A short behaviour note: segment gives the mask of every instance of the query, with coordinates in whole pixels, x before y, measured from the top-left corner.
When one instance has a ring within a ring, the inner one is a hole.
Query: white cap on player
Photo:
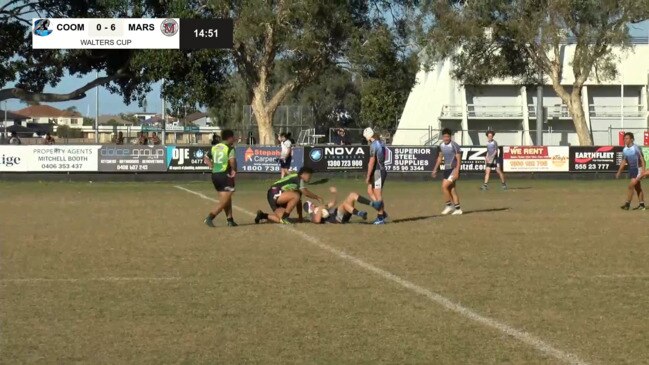
[[[363,132],[363,137],[367,139],[369,139],[374,136],[375,133],[374,132],[372,128],[368,127]]]

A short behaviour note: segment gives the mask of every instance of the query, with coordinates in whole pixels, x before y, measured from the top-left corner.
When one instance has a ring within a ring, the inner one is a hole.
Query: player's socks
[[[204,220],[204,222],[207,226],[211,227],[215,227],[214,222],[213,224],[213,220],[215,217],[216,216],[210,213]]]
[[[261,220],[267,220],[268,218],[268,214],[266,213],[264,213],[260,210],[259,210],[255,218],[255,222],[256,224],[260,223]]]
[[[358,216],[359,214],[359,210],[358,210],[354,208],[352,212],[352,214]]]
[[[503,190],[507,190],[508,188],[506,183],[501,183],[501,189]]]
[[[230,218],[227,218],[227,225],[230,227],[234,227],[238,226],[238,225],[231,216]]]
[[[622,207],[621,205],[621,209],[625,210],[629,210],[630,208],[630,202],[625,202],[625,203]]]
[[[460,204],[455,204],[454,207],[456,210],[461,210],[461,208]]]
[[[372,201],[370,205],[375,209],[378,210],[383,206],[383,201],[381,200],[377,200],[379,201]]]
[[[483,191],[488,190],[488,183],[483,183],[482,187],[481,185],[481,190]]]
[[[368,213],[364,211],[358,211],[357,216],[361,217],[363,220],[367,220]]]
[[[359,195],[358,199],[357,200],[358,203],[366,205],[370,205],[372,202],[368,198]]]
[[[633,209],[636,210],[646,210],[645,203],[643,202],[639,202],[639,205],[635,208]]]

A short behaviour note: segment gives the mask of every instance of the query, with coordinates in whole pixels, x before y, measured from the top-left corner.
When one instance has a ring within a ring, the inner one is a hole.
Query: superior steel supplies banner
[[[390,172],[432,172],[437,157],[438,149],[437,147],[426,147],[422,146],[418,147],[392,146],[387,148],[386,158],[385,160],[386,170]]]
[[[570,171],[577,172],[615,172],[619,169],[623,156],[623,147],[619,146],[602,146],[594,147],[570,147]]]
[[[97,158],[99,146],[86,145],[38,146],[30,146],[4,146],[0,147],[0,171],[63,172],[72,172],[95,171],[98,169]]]
[[[113,145],[109,146],[102,146],[99,150],[99,155],[98,170],[101,172],[161,172],[167,171],[166,151],[166,147],[160,146],[130,146]]]
[[[565,146],[505,146],[503,149],[503,157],[504,171],[509,172],[569,172],[569,147]]]

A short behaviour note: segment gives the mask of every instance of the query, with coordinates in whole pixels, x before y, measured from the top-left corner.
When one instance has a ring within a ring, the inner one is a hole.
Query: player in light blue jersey
[[[629,210],[633,197],[634,191],[638,194],[639,205],[633,210],[645,210],[644,195],[641,184],[641,180],[643,177],[643,173],[646,169],[644,158],[640,147],[634,144],[634,134],[628,131],[624,136],[625,146],[623,150],[623,159],[615,178],[619,178],[623,170],[628,164],[628,172],[630,180],[628,185],[627,198],[626,202],[621,208],[625,210]]]
[[[494,131],[486,131],[487,140],[487,153],[485,157],[485,173],[484,182],[481,188],[484,191],[488,190],[488,185],[492,169],[495,169],[500,178],[501,182],[501,186],[502,190],[507,190],[507,186],[504,174],[502,170],[501,156],[499,156],[499,148],[497,143],[494,139],[495,133]]]
[[[384,224],[387,217],[387,215],[384,209],[384,204],[382,196],[382,191],[384,187],[387,176],[387,171],[385,165],[386,147],[378,134],[374,132],[372,128],[366,128],[363,132],[363,136],[370,144],[370,156],[366,180],[368,187],[368,194],[372,201],[371,206],[376,209],[378,213],[376,220],[372,223],[377,225]]]
[[[444,164],[442,187],[443,194],[447,204],[441,214],[446,215],[450,214],[455,215],[459,215],[463,214],[460,205],[460,201],[456,187],[456,182],[460,176],[460,169],[462,153],[459,145],[452,140],[452,131],[446,127],[442,132],[443,143],[439,147],[440,149],[437,161],[434,167],[432,174],[434,179],[437,175],[437,171],[440,167],[443,160]]]

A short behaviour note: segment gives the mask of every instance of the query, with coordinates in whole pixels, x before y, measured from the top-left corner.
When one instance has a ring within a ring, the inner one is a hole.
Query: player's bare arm
[[[231,166],[231,171],[229,175],[227,175],[231,178],[233,178],[236,176],[237,172],[237,167],[236,158],[232,158],[229,160],[230,168]]]
[[[620,167],[617,172],[615,176],[616,176],[616,179],[620,179],[619,178],[626,165],[627,164],[626,159],[622,159],[622,161],[620,165]]]
[[[436,178],[438,169],[441,165],[442,161],[442,157],[441,152],[438,156],[438,157],[432,172],[432,177],[435,178]]]
[[[375,167],[376,163],[376,158],[375,156],[371,156],[368,163],[368,168],[366,178],[366,183],[369,184],[371,183],[371,177]]]

